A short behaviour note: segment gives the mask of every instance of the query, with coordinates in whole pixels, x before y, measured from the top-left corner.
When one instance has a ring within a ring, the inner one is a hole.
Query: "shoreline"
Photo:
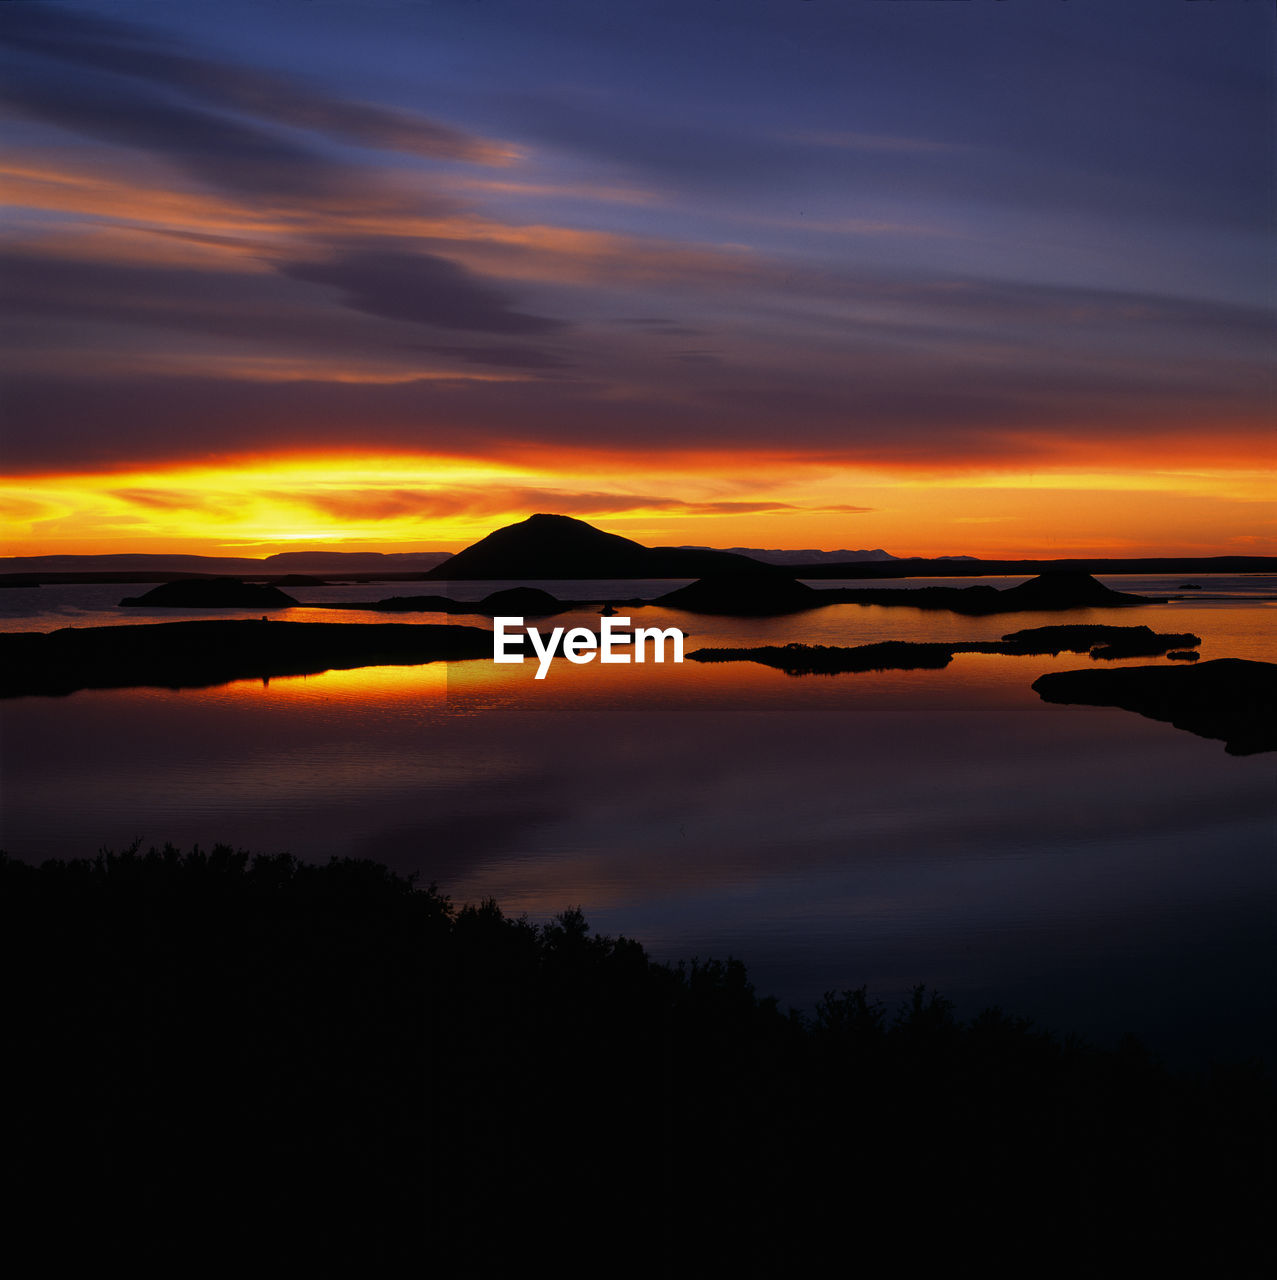
[[[380,665],[410,665],[491,656],[491,632],[477,627],[447,624],[296,622],[259,619],[215,619],[0,634],[0,698],[36,695],[59,696],[90,688],[163,687],[206,687],[244,679],[317,674],[328,670]]]
[[[1046,572],[1069,571],[1101,576],[1151,575],[1277,575],[1277,557],[1220,556],[1216,557],[1152,557],[1117,559],[1081,558],[1050,560],[968,560],[918,559],[779,565],[758,561],[759,570],[797,579],[895,579],[947,577],[1030,577]],[[0,588],[47,585],[132,584],[234,577],[247,581],[275,583],[297,572],[276,569],[220,571],[145,569],[6,569],[5,564],[25,564],[35,557],[0,558]],[[455,579],[428,570],[406,571],[347,571],[330,567],[305,572],[334,582],[366,584],[376,582],[447,582]],[[598,575],[566,572],[553,575],[559,580],[595,580]],[[614,574],[602,575],[606,578],[640,580],[648,575]],[[457,576],[456,581],[506,580]]]

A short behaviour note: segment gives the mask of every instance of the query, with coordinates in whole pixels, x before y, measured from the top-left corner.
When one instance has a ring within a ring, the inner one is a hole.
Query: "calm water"
[[[374,668],[197,690],[102,690],[3,703],[3,847],[25,859],[79,856],[141,840],[293,852],[303,857],[370,856],[433,881],[459,901],[494,896],[507,911],[540,918],[579,903],[595,928],[638,936],[658,958],[738,955],[761,990],[807,1007],[826,990],[863,985],[892,1001],[919,980],[938,987],[969,1013],[990,1002],[1105,1041],[1131,1029],[1180,1062],[1273,1050],[1275,755],[1229,758],[1222,745],[1119,710],[1044,705],[1028,687],[1044,671],[1089,665],[1089,659],[959,655],[947,670],[794,678],[756,665],[555,666],[544,682],[534,668],[477,662]],[[1149,609],[969,619],[946,613],[847,605],[778,620],[712,619],[647,608],[635,616],[688,630],[688,647],[725,642],[865,643],[882,639],[981,639],[1048,622],[1137,623],[1203,635],[1202,656],[1277,659],[1277,583],[1272,578],[1200,579],[1205,590]],[[9,630],[120,622],[112,603],[142,586],[0,591]],[[562,596],[652,595],[675,584],[543,584]],[[418,584],[306,589],[307,598],[366,599],[418,591]],[[1179,580],[1107,579],[1122,589],[1172,592]],[[477,598],[501,584],[449,584],[457,598]],[[385,615],[306,611],[291,617],[387,620]]]

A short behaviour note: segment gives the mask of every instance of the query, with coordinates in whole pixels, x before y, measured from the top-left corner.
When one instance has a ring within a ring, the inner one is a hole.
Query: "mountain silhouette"
[[[164,583],[140,596],[121,599],[120,605],[127,607],[199,608],[283,608],[297,605],[298,601],[275,586],[247,583],[237,578],[185,579]]]
[[[759,572],[757,564],[752,574],[711,575],[659,597],[652,603],[696,613],[738,616],[773,616],[798,612],[819,607],[826,603],[825,595],[789,577],[773,573]]]
[[[1042,574],[1024,583],[1000,592],[1002,606],[1012,606],[1017,610],[1050,610],[1091,607],[1117,607],[1149,604],[1150,598],[1112,590],[1087,573],[1078,571],[1061,570]]]
[[[423,576],[429,579],[478,580],[699,577],[712,573],[759,573],[760,563],[728,552],[676,548],[648,548],[635,541],[602,531],[576,518],[552,514],[536,514],[521,522],[498,529]]]

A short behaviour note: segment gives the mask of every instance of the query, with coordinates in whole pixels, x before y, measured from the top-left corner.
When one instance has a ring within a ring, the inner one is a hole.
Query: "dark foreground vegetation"
[[[5,1155],[31,1201],[54,1208],[64,1228],[43,1238],[42,1261],[51,1274],[71,1253],[179,1274],[215,1258],[246,1272],[487,1274],[544,1259],[554,1271],[654,1275],[813,1274],[819,1264],[872,1273],[1141,1275],[1171,1270],[1230,1276],[1262,1274],[1269,1249],[1273,1092],[1257,1067],[1190,1078],[1167,1073],[1133,1045],[1110,1053],[1055,1039],[995,1010],[961,1023],[943,999],[921,989],[899,1011],[886,1011],[859,990],[830,995],[806,1021],[755,995],[739,963],[654,964],[635,941],[592,936],[578,910],[542,927],[504,917],[494,904],[461,909],[369,862],[306,866],[288,858],[169,850],[31,867],[0,858],[0,935],[7,953],[10,1086]]]

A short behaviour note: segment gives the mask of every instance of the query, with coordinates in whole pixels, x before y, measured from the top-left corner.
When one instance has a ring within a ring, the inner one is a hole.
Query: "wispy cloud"
[[[205,40],[195,9],[132,8],[137,21],[53,3],[0,6],[1,94],[17,118],[3,163],[8,233],[0,264],[6,355],[6,465],[16,475],[76,469],[101,476],[184,461],[359,453],[529,463],[538,482],[448,495],[416,484],[355,485],[288,500],[296,517],[410,522],[414,505],[459,518],[537,507],[590,515],[839,517],[865,508],[802,502],[780,488],[728,492],[634,480],[636,462],[679,460],[709,476],[769,462],[779,476],[812,464],[963,481],[972,474],[1148,473],[1153,459],[1234,472],[1270,457],[1272,305],[1260,286],[1271,197],[1270,124],[1259,125],[1272,71],[1237,34],[1256,26],[1250,6],[1230,8],[1219,47],[1200,41],[1177,9],[1152,41],[1138,24],[1108,17],[1104,31],[1126,72],[1063,112],[1026,65],[984,47],[954,15],[954,45],[924,41],[898,7],[805,6],[798,20],[831,33],[793,46],[774,39],[776,18],[752,10],[728,31],[689,10],[673,43],[628,10],[609,17],[607,32],[564,30],[551,39],[540,12],[495,25],[464,5],[424,29],[393,10],[332,7],[296,48],[263,39],[284,19],[250,18]],[[164,516],[163,485],[122,484],[107,517]],[[1077,49],[1034,44],[1064,84],[1080,66]],[[1020,11],[1003,24],[1066,21]]]
[[[327,261],[289,261],[279,264],[280,273],[292,279],[337,288],[344,305],[375,316],[434,327],[504,334],[542,333],[564,327],[561,321],[516,311],[506,293],[475,278],[471,273],[444,257],[389,248],[374,247],[358,249],[338,249]]]
[[[385,150],[487,165],[508,165],[519,158],[521,149],[429,118],[420,113],[342,97],[286,76],[198,56],[174,39],[134,23],[45,4],[27,4],[10,7],[0,28],[0,44],[76,68],[79,78],[26,76],[7,88],[10,105],[91,136],[159,148],[180,158],[205,152],[263,151],[286,165],[305,161],[307,153],[280,140],[268,145],[263,127],[282,125]],[[208,108],[250,116],[260,123],[254,130],[239,126],[226,115],[209,116]],[[171,94],[166,104],[155,95],[157,89]],[[227,170],[212,168],[212,176],[227,176]]]

